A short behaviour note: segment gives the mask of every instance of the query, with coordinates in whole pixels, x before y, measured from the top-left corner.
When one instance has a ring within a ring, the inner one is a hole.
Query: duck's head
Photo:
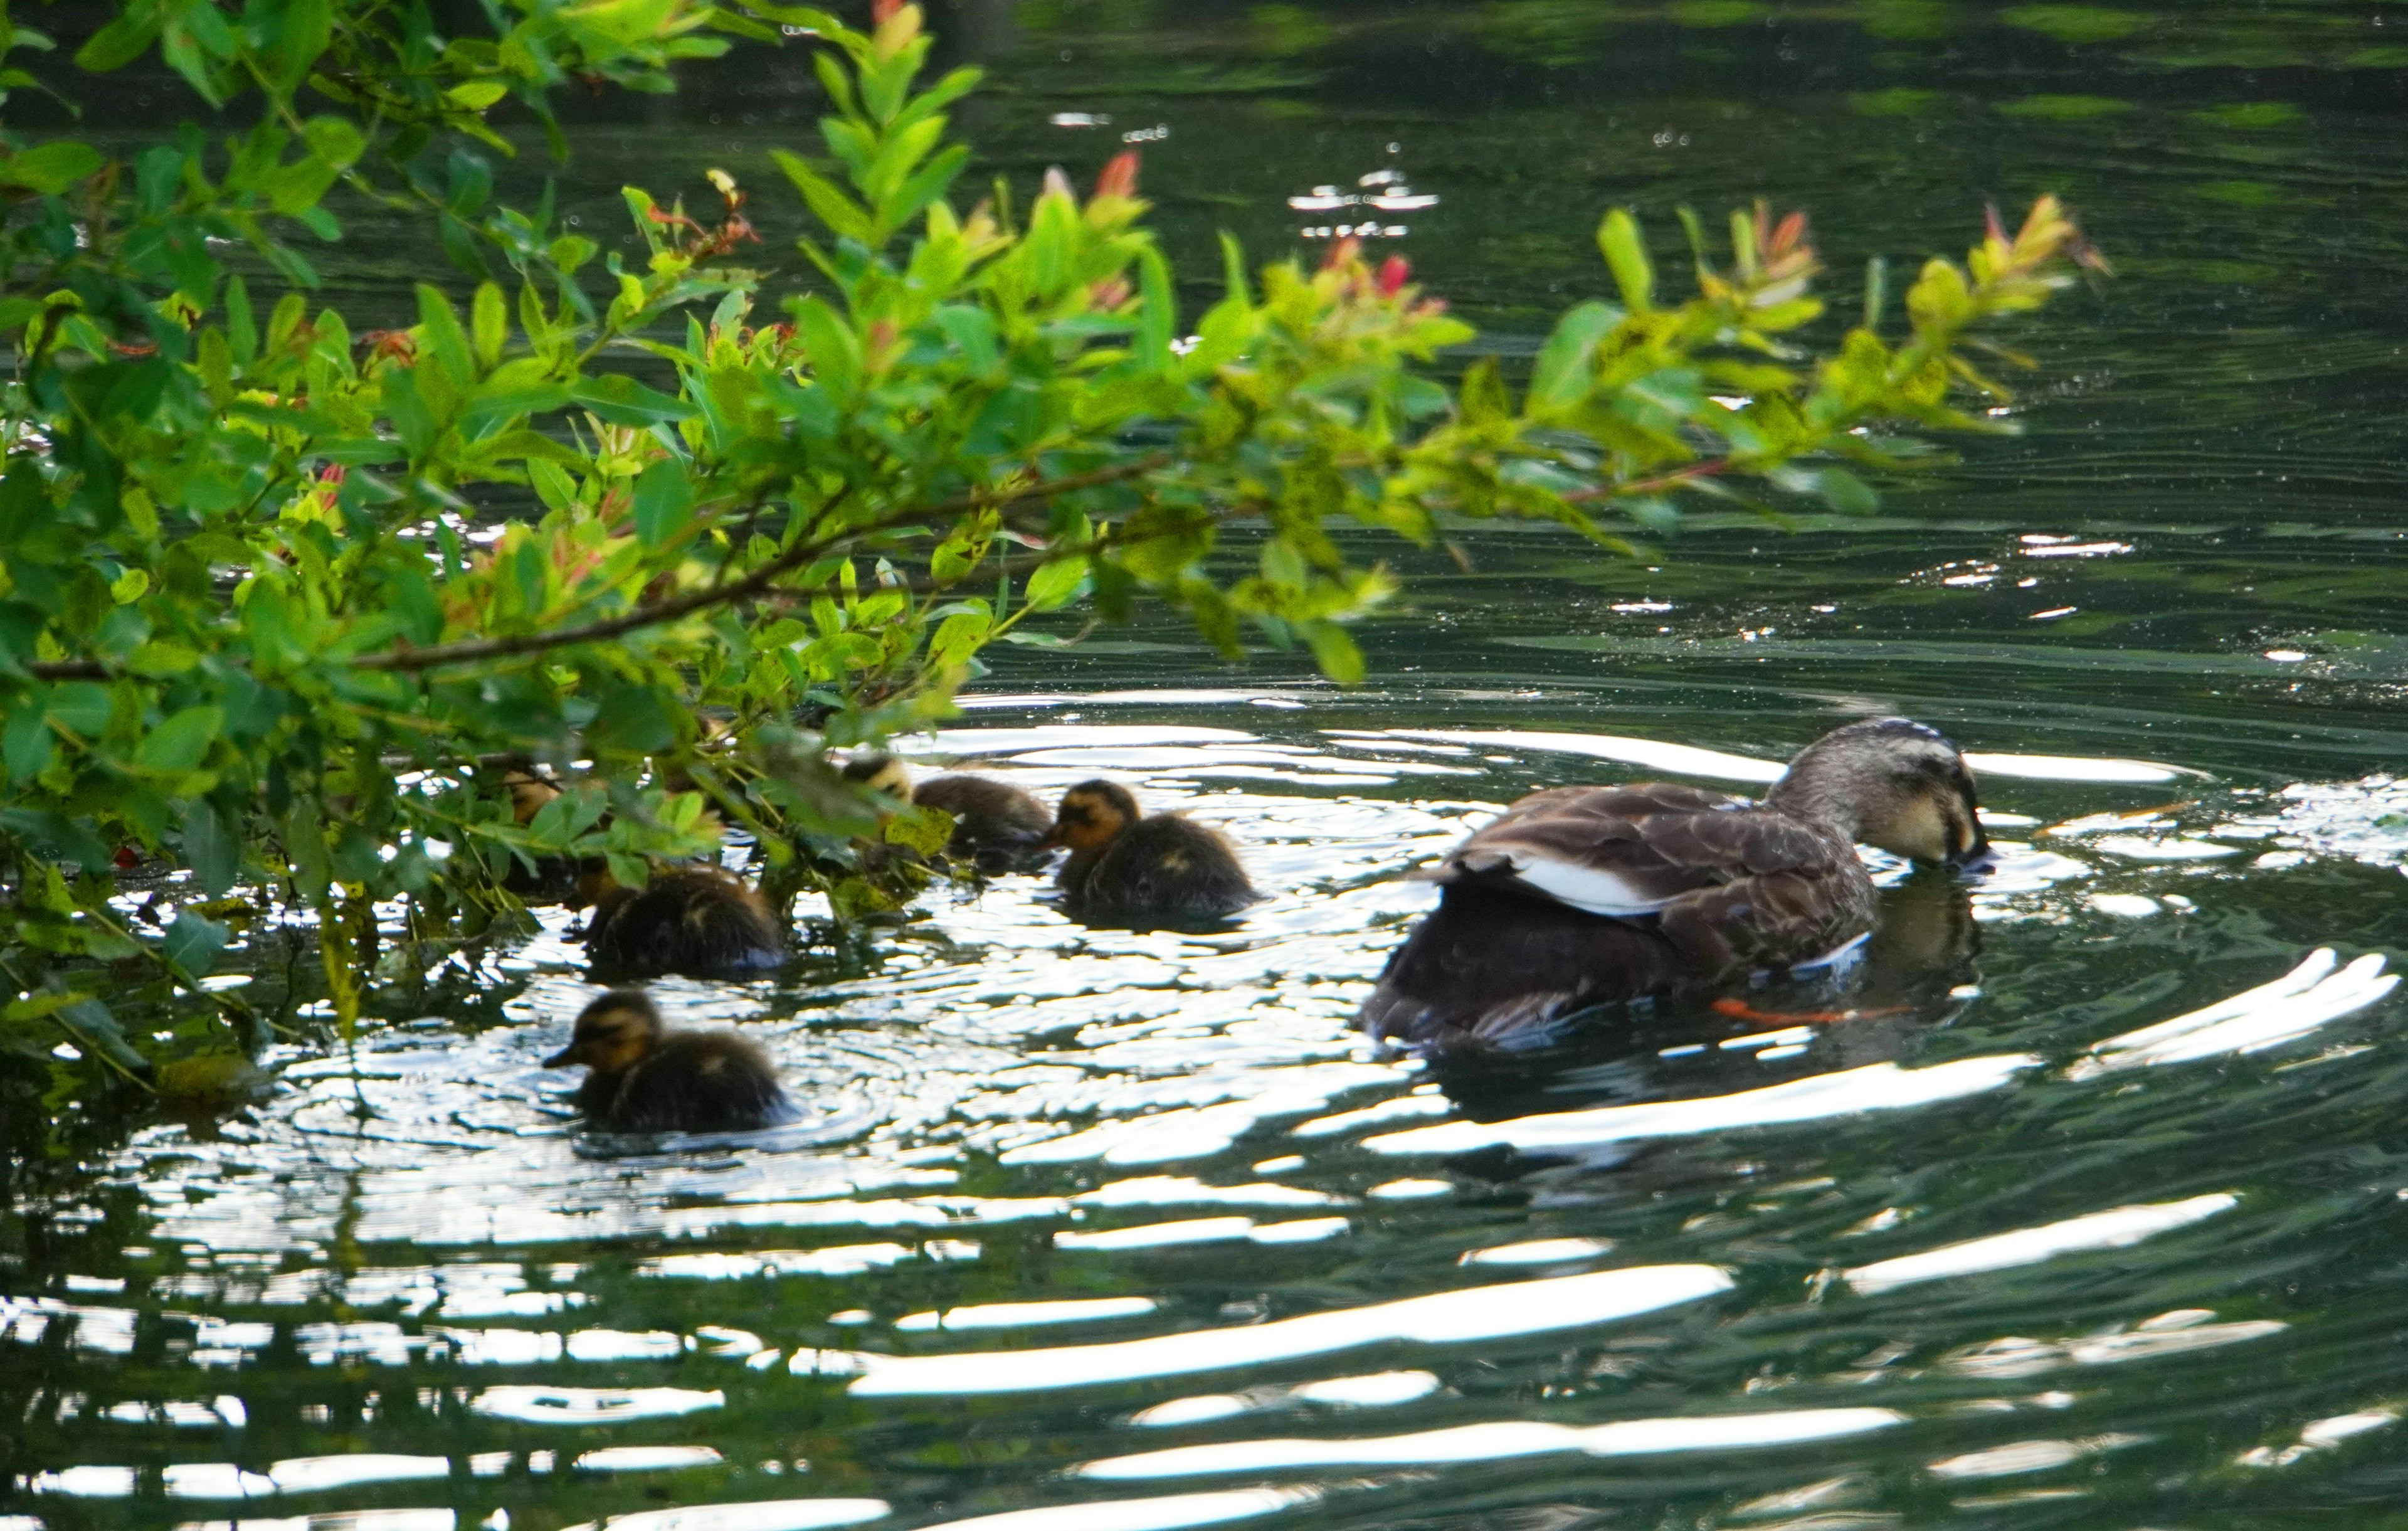
[[[607,909],[633,894],[636,891],[618,881],[605,859],[596,857],[580,863],[572,902],[567,903],[568,908]]]
[[[912,800],[912,784],[910,772],[902,761],[885,751],[873,751],[853,757],[843,766],[841,774],[846,780],[904,802]]]
[[[1053,830],[1045,843],[1077,851],[1096,850],[1108,844],[1142,816],[1135,796],[1125,788],[1109,780],[1094,780],[1068,789],[1061,800]]]
[[[561,795],[561,791],[556,785],[530,770],[512,770],[504,777],[504,784],[511,802],[514,822],[523,826],[530,823],[543,808]]]
[[[1835,825],[1855,840],[1918,861],[1966,868],[1986,861],[1990,849],[1978,817],[1978,800],[1972,775],[1956,748],[1936,730],[1906,719],[1888,718],[1848,724],[1828,734],[1799,753],[1766,796],[1769,807]]]
[[[569,1045],[544,1060],[542,1066],[550,1068],[581,1065],[603,1073],[620,1072],[634,1066],[656,1046],[664,1029],[661,1015],[647,995],[632,989],[609,992],[591,1003],[578,1017]]]

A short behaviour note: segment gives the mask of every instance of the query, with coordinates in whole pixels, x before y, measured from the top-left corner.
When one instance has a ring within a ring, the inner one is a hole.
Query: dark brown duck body
[[[590,961],[601,972],[630,977],[675,973],[696,977],[739,977],[781,966],[788,955],[783,931],[755,892],[738,878],[713,867],[657,869],[640,890],[614,884],[600,893],[586,937]]]
[[[882,752],[858,757],[844,766],[844,777],[900,800],[943,811],[955,821],[946,849],[949,856],[971,863],[983,872],[1000,872],[1028,866],[1046,854],[1054,818],[1035,796],[1023,790],[994,779],[961,773],[943,774],[914,784],[907,767],[896,758]]]
[[[777,1080],[772,1065],[759,1048],[730,1031],[667,1031],[649,997],[633,991],[615,991],[593,1002],[580,1016],[571,1044],[544,1061],[546,1068],[585,1065],[589,1071],[575,1097],[580,1109],[595,1126],[620,1132],[704,1132],[750,1130],[793,1122],[800,1113]]]
[[[911,799],[919,805],[944,810],[956,821],[948,851],[973,863],[982,871],[996,872],[1025,866],[1044,857],[1054,817],[1029,793],[1002,781],[968,774],[952,773],[935,777],[916,784]]]
[[[1374,1036],[1427,1050],[1543,1044],[1560,1018],[1603,1004],[1726,985],[1820,961],[1871,930],[1875,891],[1854,849],[1858,839],[1918,859],[1963,864],[1985,854],[1970,772],[1944,737],[1905,720],[1881,720],[1839,729],[1801,753],[1761,805],[1698,788],[1664,783],[1554,789],[1522,799],[1420,876],[1442,885],[1441,902],[1392,958],[1355,1023]]]
[[[1144,816],[1130,793],[1113,783],[1096,780],[1066,792],[1051,837],[1072,851],[1058,878],[1068,909],[1082,920],[1140,924],[1222,920],[1261,899],[1232,849],[1219,832],[1177,815]]]

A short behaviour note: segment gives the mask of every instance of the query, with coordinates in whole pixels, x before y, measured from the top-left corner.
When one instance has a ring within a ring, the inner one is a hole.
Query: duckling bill
[[[731,1031],[677,1031],[667,1029],[655,1005],[641,992],[620,989],[593,1001],[578,1017],[570,1044],[544,1060],[546,1069],[583,1065],[589,1071],[574,1098],[592,1125],[619,1132],[707,1132],[748,1130],[791,1123],[802,1114],[781,1086],[768,1058],[758,1047]]]
[[[1054,818],[1034,795],[1000,780],[965,773],[947,773],[914,782],[903,762],[881,751],[858,758],[844,766],[845,778],[897,799],[945,812],[954,820],[947,852],[990,873],[1024,867],[1044,854]]]
[[[756,892],[734,875],[711,866],[655,869],[643,888],[628,888],[602,873],[589,880],[588,895],[595,907],[585,937],[592,965],[605,973],[631,977],[674,973],[701,978],[751,976],[778,967],[789,958],[783,929]]]
[[[1072,852],[1057,877],[1067,909],[1082,920],[1137,924],[1225,919],[1261,899],[1228,841],[1215,830],[1176,814],[1145,815],[1130,792],[1115,783],[1098,779],[1070,788],[1062,798],[1050,840]]]
[[[1598,1005],[1742,982],[1752,974],[1811,966],[1859,939],[1873,926],[1876,893],[1854,848],[1858,841],[1919,861],[1964,866],[1987,857],[1972,776],[1956,749],[1935,730],[1901,718],[1847,724],[1804,749],[1759,804],[1685,785],[1658,783],[1550,789],[1520,799],[1417,878],[1440,884],[1441,901],[1393,956],[1355,1023],[1374,1037],[1429,1050],[1536,1045],[1549,1039],[1559,1018]]]

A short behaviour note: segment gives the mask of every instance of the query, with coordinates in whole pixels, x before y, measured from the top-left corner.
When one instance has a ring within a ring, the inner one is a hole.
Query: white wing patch
[[[1622,873],[1516,850],[1507,855],[1519,881],[1564,905],[1597,915],[1627,918],[1657,913],[1673,900],[1670,897],[1653,894],[1632,884]]]

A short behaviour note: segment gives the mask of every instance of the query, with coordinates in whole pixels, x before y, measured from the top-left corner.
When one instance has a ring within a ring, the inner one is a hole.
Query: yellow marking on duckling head
[[[663,1029],[661,1016],[647,996],[636,991],[613,991],[594,1001],[579,1015],[570,1044],[543,1062],[546,1068],[581,1065],[604,1073],[619,1072],[633,1066],[656,1046]]]
[[[1072,787],[1063,796],[1048,843],[1079,851],[1098,849],[1110,843],[1141,816],[1133,795],[1117,784],[1098,780]]]
[[[568,907],[580,909],[605,906],[619,896],[631,894],[633,891],[618,881],[609,869],[607,860],[594,859],[580,865],[575,894],[575,902]]]
[[[911,776],[904,763],[892,755],[881,751],[853,758],[844,766],[842,774],[846,780],[874,792],[906,802],[911,801],[913,792]]]
[[[510,796],[514,822],[524,826],[548,804],[562,795],[558,787],[529,772],[514,771],[505,778],[505,785]]]

